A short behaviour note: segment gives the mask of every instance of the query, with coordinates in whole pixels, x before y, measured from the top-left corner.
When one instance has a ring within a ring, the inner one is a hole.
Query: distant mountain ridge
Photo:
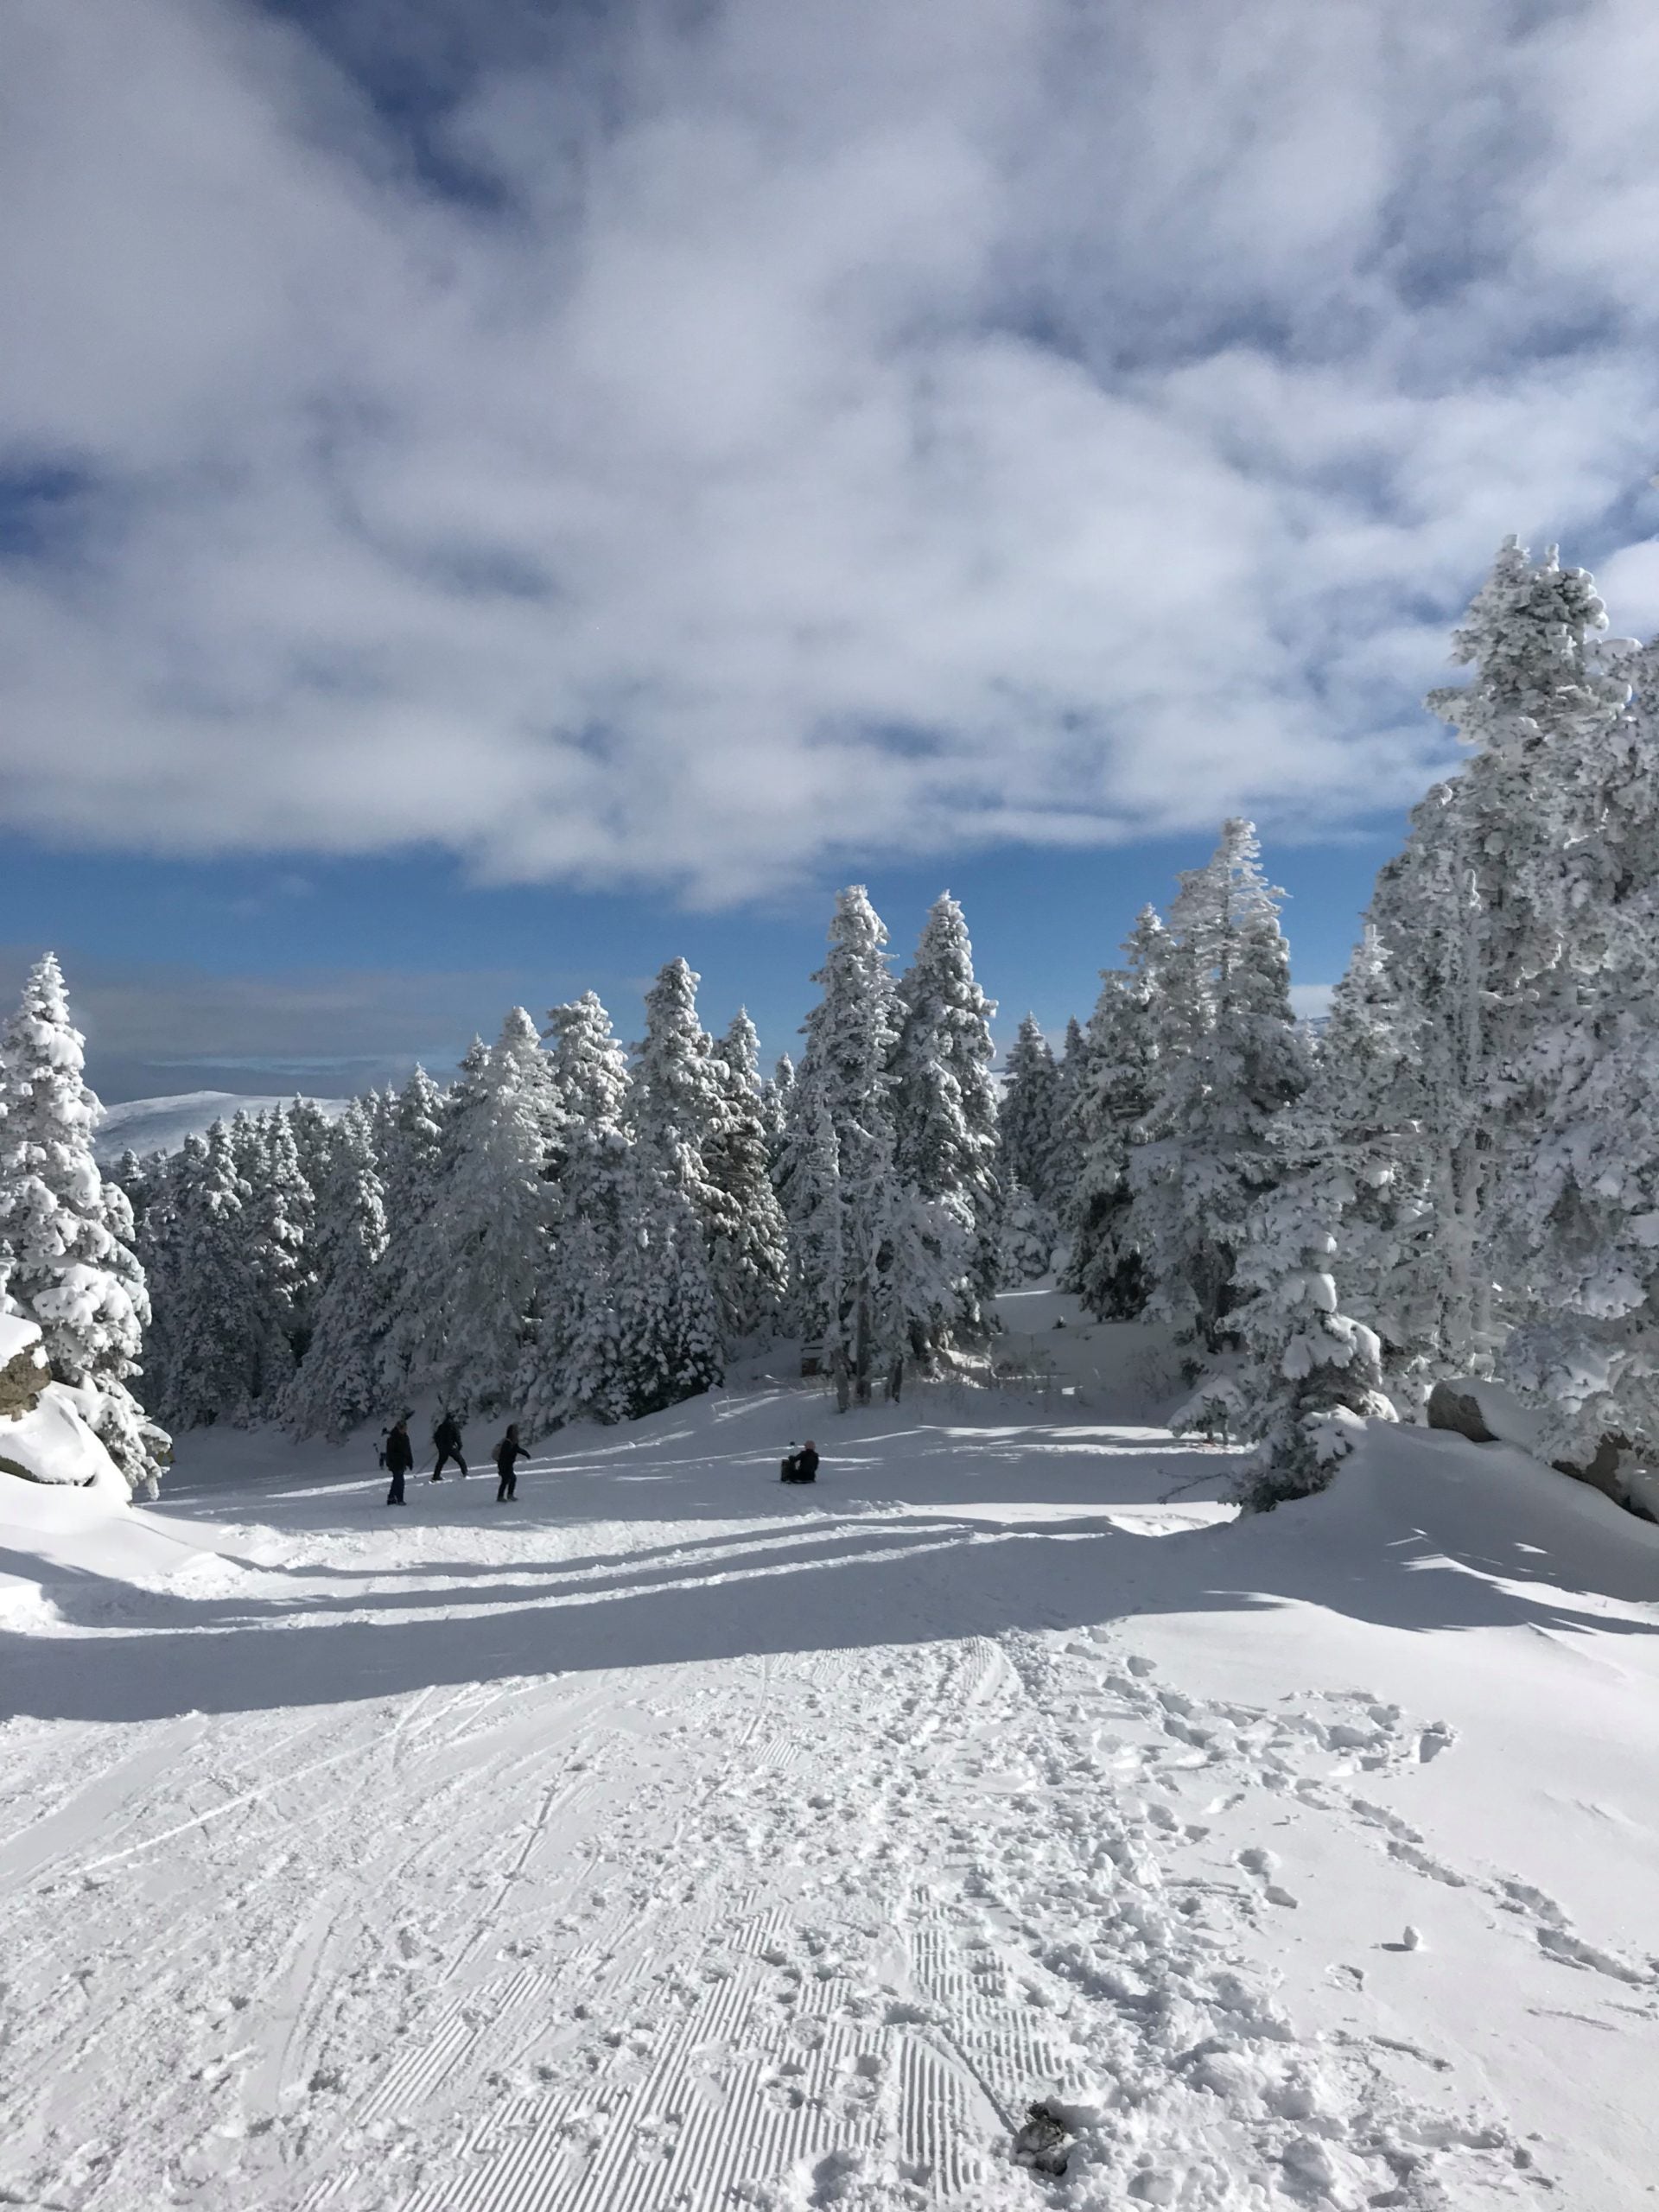
[[[140,1156],[178,1152],[188,1135],[203,1134],[216,1120],[228,1119],[238,1111],[258,1112],[291,1103],[296,1095],[248,1095],[203,1090],[186,1094],[129,1101],[106,1108],[94,1140],[94,1153],[101,1166],[111,1167],[128,1148]],[[342,1115],[350,1101],[340,1098],[313,1098],[309,1101],[331,1119]]]

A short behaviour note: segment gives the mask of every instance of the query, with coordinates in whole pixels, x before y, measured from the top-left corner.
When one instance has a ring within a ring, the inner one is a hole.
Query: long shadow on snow
[[[61,1640],[10,1635],[0,1640],[6,1708],[44,1718],[119,1720],[327,1703],[527,1675],[999,1635],[1006,1630],[1077,1627],[1135,1615],[1258,1611],[1297,1601],[1408,1630],[1526,1625],[1578,1633],[1650,1633],[1659,1624],[1573,1608],[1526,1546],[1495,1535],[1459,1558],[1422,1531],[1379,1543],[1332,1544],[1320,1500],[1247,1526],[1148,1538],[1046,1522],[1023,1529],[935,1525],[931,1551],[892,1555],[897,1529],[884,1516],[868,1523],[870,1544],[785,1573],[737,1573],[724,1580],[658,1579],[647,1588],[551,1594],[477,1618],[336,1621],[305,1634],[281,1633],[276,1624],[305,1612],[275,1600],[261,1624]],[[367,1594],[353,1610],[407,1611],[410,1592]],[[1653,1596],[1651,1567],[1637,1564],[1628,1597]],[[466,1590],[448,1590],[442,1603],[466,1602]]]

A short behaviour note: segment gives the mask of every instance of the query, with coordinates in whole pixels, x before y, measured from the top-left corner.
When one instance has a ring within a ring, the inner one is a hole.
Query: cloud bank
[[[1452,749],[1415,705],[1444,660],[1446,628],[1510,528],[1606,553],[1620,621],[1659,620],[1649,476],[1659,454],[1659,19],[1641,0],[1332,9],[1320,0],[1131,8],[1055,0],[737,0],[578,12],[497,4],[263,9],[225,0],[12,0],[0,33],[0,287],[15,310],[0,361],[0,795],[14,823],[46,838],[171,853],[376,851],[437,839],[489,880],[669,885],[699,903],[741,900],[843,856],[944,852],[995,842],[1107,843],[1254,811],[1279,835],[1321,834],[1414,792]]]

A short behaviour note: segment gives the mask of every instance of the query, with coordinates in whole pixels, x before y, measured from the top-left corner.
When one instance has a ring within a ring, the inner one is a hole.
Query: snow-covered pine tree
[[[645,996],[645,1035],[635,1049],[632,1098],[634,1135],[661,1164],[708,1232],[712,1230],[720,1200],[703,1167],[704,1147],[723,1124],[728,1095],[721,1068],[698,1016],[696,992],[700,977],[678,957],[664,965]]]
[[[791,1055],[782,1052],[776,1060],[772,1075],[760,1086],[761,1116],[769,1153],[774,1169],[782,1149],[787,1123],[789,1103],[796,1084],[796,1069]]]
[[[1051,1197],[1057,1141],[1058,1073],[1052,1050],[1034,1014],[1027,1012],[1020,1023],[1016,1039],[1007,1057],[998,1115],[999,1172],[1005,1185],[1020,1184],[1032,1198],[1042,1204]]]
[[[92,1135],[102,1109],[84,1080],[84,1040],[72,1021],[60,963],[49,952],[31,969],[16,1009],[0,1037],[0,1250],[9,1250],[8,1293],[20,1313],[39,1325],[54,1380],[83,1389],[86,1415],[134,1490],[153,1495],[169,1454],[168,1439],[144,1414],[130,1385],[139,1374],[143,1333],[151,1314],[144,1275],[133,1248],[134,1227],[130,1207],[118,1184],[105,1184],[92,1152]]]
[[[1009,1289],[1036,1282],[1049,1273],[1054,1260],[1058,1232],[1052,1217],[1020,1182],[1005,1182],[998,1245],[999,1281]]]
[[[130,1147],[121,1153],[111,1176],[105,1180],[113,1180],[126,1196],[135,1224],[135,1233],[140,1233],[144,1215],[162,1184],[164,1157],[157,1153],[143,1159]]]
[[[1440,1343],[1445,1287],[1435,1249],[1431,1168],[1422,1144],[1421,1073],[1380,932],[1369,924],[1333,997],[1330,1017],[1314,1052],[1308,1090],[1285,1120],[1281,1147],[1291,1178],[1313,1186],[1306,1200],[1338,1241],[1344,1304],[1380,1340],[1384,1383],[1402,1411],[1414,1410],[1423,1396]]]
[[[759,1073],[759,1039],[747,1012],[741,1008],[715,1050],[726,1093],[721,1123],[704,1144],[703,1171],[721,1201],[708,1244],[709,1269],[725,1345],[731,1351],[762,1341],[775,1333],[787,1281],[787,1230],[771,1173],[771,1156]]]
[[[1337,990],[1306,1090],[1273,1123],[1268,1133],[1281,1173],[1250,1209],[1236,1272],[1248,1297],[1238,1319],[1253,1366],[1243,1377],[1242,1433],[1259,1442],[1239,1486],[1243,1503],[1259,1509],[1321,1489],[1368,1418],[1395,1419],[1389,1382],[1408,1406],[1421,1394],[1414,1382],[1424,1355],[1424,1332],[1439,1316],[1422,1276],[1428,1212],[1414,1158],[1413,1069],[1404,1051],[1386,954],[1376,931],[1368,927]],[[1338,1267],[1351,1312],[1341,1310],[1335,1276]]]
[[[353,1102],[331,1131],[329,1167],[320,1194],[316,1234],[322,1282],[310,1343],[281,1402],[283,1415],[297,1434],[341,1437],[382,1408],[382,1343],[385,1323],[380,1264],[385,1242],[385,1211],[369,1113],[361,1102]]]
[[[1430,694],[1429,705],[1455,727],[1474,753],[1462,776],[1433,790],[1414,812],[1407,849],[1381,874],[1370,915],[1386,948],[1416,1072],[1437,1269],[1443,1287],[1439,1359],[1443,1370],[1480,1371],[1528,1300],[1494,1197],[1510,1184],[1516,1147],[1538,1110],[1516,1087],[1563,991],[1573,995],[1560,957],[1564,930],[1572,926],[1565,856],[1585,789],[1584,763],[1599,753],[1630,694],[1624,674],[1601,665],[1597,639],[1606,616],[1586,573],[1560,567],[1553,548],[1539,563],[1510,538],[1453,639],[1453,659],[1474,666],[1472,683]]]
[[[1068,1233],[1074,1207],[1074,1196],[1082,1166],[1077,1134],[1077,1098],[1089,1074],[1089,1051],[1084,1028],[1075,1015],[1068,1017],[1061,1052],[1057,1062],[1054,1122],[1055,1137],[1046,1202],[1051,1206],[1063,1234]]]
[[[1075,1050],[1078,1070],[1071,1085],[1066,1146],[1076,1169],[1065,1213],[1071,1242],[1064,1286],[1078,1295],[1085,1309],[1105,1319],[1134,1319],[1145,1309],[1150,1288],[1148,1258],[1135,1241],[1130,1162],[1138,1132],[1157,1101],[1160,1033],[1166,1025],[1160,992],[1170,940],[1156,912],[1143,908],[1125,945],[1126,966],[1102,973],[1102,989],[1084,1039]]]
[[[988,1325],[988,1302],[996,1287],[1001,1189],[996,1168],[998,1105],[989,1069],[995,1052],[988,1023],[995,1007],[977,984],[965,919],[960,904],[945,892],[931,908],[913,962],[899,985],[899,1032],[893,1053],[891,1092],[899,1205],[908,1212],[908,1259],[897,1286],[912,1357],[928,1362],[951,1344],[980,1342]]]
[[[1340,1310],[1332,1272],[1343,1209],[1355,1193],[1329,1152],[1317,1152],[1319,1138],[1331,1133],[1320,1116],[1292,1108],[1271,1135],[1282,1157],[1281,1180],[1264,1192],[1251,1207],[1236,1268],[1237,1283],[1247,1296],[1237,1319],[1254,1365],[1246,1383],[1243,1433],[1259,1445],[1239,1484],[1240,1500],[1255,1510],[1322,1489],[1357,1439],[1364,1419],[1395,1419],[1394,1405],[1382,1391],[1380,1341],[1374,1332]]]
[[[145,1255],[154,1284],[155,1320],[147,1355],[158,1408],[175,1430],[247,1418],[254,1408],[264,1342],[264,1318],[252,1270],[254,1240],[246,1215],[247,1189],[238,1178],[231,1130],[219,1120],[203,1136],[189,1135],[168,1164],[165,1185],[147,1216]]]
[[[300,1173],[307,1187],[315,1193],[321,1192],[327,1177],[332,1159],[331,1135],[333,1124],[313,1099],[296,1096],[284,1110],[296,1149]]]
[[[1214,1353],[1229,1343],[1237,1295],[1235,1271],[1247,1212],[1281,1172],[1267,1135],[1274,1116],[1302,1092],[1307,1078],[1307,1046],[1290,1010],[1287,953],[1278,920],[1278,898],[1262,874],[1253,824],[1236,817],[1225,823],[1217,850],[1205,868],[1186,873],[1171,913],[1173,944],[1160,958],[1158,1093],[1129,1163],[1134,1197],[1127,1233],[1135,1249],[1149,1257],[1154,1280],[1150,1310],[1175,1325],[1186,1339]]]
[[[499,1039],[475,1070],[476,1093],[455,1101],[443,1149],[440,1198],[435,1215],[446,1271],[426,1287],[435,1320],[431,1373],[445,1405],[458,1412],[506,1412],[515,1402],[522,1369],[533,1338],[555,1199],[550,1177],[562,1120],[550,1065],[529,1014],[516,1007],[507,1014]]]
[[[1649,1462],[1659,1447],[1659,1155],[1652,1100],[1659,1092],[1659,645],[1618,661],[1634,685],[1627,712],[1582,732],[1557,781],[1556,956],[1539,982],[1534,1035],[1507,1088],[1505,1172],[1489,1186],[1499,1248],[1528,1294],[1501,1354],[1500,1371],[1545,1411],[1544,1449],[1564,1461],[1618,1481],[1620,1461]]]
[[[839,1402],[868,1401],[876,1379],[891,1379],[905,1356],[905,1334],[894,1294],[893,1058],[901,1011],[885,954],[888,934],[861,885],[838,894],[825,964],[814,977],[823,994],[804,1026],[806,1042],[798,1073],[783,1192],[790,1219],[791,1262],[803,1317],[821,1325],[821,1337],[804,1344],[804,1353],[836,1377]],[[829,1203],[836,1209],[836,1236],[804,1232]],[[834,1173],[820,1156],[826,1126],[834,1147]],[[833,1278],[821,1272],[831,1250],[838,1262]]]
[[[443,1158],[444,1097],[425,1070],[417,1065],[398,1095],[383,1145],[383,1179],[388,1239],[382,1262],[387,1321],[384,1349],[385,1383],[391,1398],[407,1396],[429,1336],[429,1309],[434,1289],[424,1273],[429,1225],[439,1202]]]
[[[637,1141],[628,1147],[620,1166],[620,1227],[611,1269],[610,1300],[620,1390],[628,1418],[640,1418],[719,1385],[724,1375],[720,1320],[712,1288],[702,1225],[677,1179],[656,1149]]]
[[[434,1175],[434,1202],[411,1234],[399,1270],[386,1285],[388,1325],[386,1356],[407,1379],[391,1395],[444,1391],[448,1382],[453,1287],[472,1266],[474,1248],[483,1233],[474,1199],[478,1180],[469,1162],[479,1140],[477,1124],[483,1109],[489,1050],[475,1033],[443,1098],[441,1135]]]
[[[615,1040],[608,1014],[596,995],[589,990],[575,1001],[550,1009],[548,1032],[558,1122],[552,1158],[556,1227],[545,1255],[538,1295],[539,1326],[521,1371],[521,1401],[531,1433],[542,1433],[582,1418],[608,1423],[629,1417],[633,1379],[620,1338],[615,1291],[631,1179],[629,1160],[632,1082],[626,1057]]]
[[[786,1225],[788,1263],[785,1317],[788,1329],[801,1340],[803,1373],[824,1372],[826,1345],[833,1317],[840,1311],[844,1297],[838,1154],[833,1126],[822,1092],[806,1090],[798,1080],[789,1092],[787,1126],[772,1172]]]
[[[296,1305],[303,1260],[303,1229],[289,1168],[293,1146],[284,1129],[281,1141],[273,1137],[272,1121],[244,1109],[235,1113],[229,1126],[231,1153],[241,1199],[247,1280],[249,1366],[245,1401],[235,1411],[237,1419],[255,1420],[272,1414],[294,1372]]]

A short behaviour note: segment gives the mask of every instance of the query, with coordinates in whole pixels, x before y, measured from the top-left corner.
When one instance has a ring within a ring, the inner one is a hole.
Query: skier
[[[387,1434],[384,1454],[384,1464],[391,1478],[386,1500],[388,1505],[405,1503],[404,1478],[414,1465],[412,1448],[407,1428],[407,1416],[401,1416]]]
[[[504,1437],[495,1448],[493,1457],[499,1478],[497,1503],[516,1498],[516,1460],[529,1456],[527,1449],[520,1443],[517,1424],[511,1424]]]
[[[443,1467],[453,1459],[464,1478],[469,1471],[462,1451],[462,1433],[453,1414],[445,1411],[433,1432],[432,1440],[438,1455],[431,1480],[442,1480]]]

